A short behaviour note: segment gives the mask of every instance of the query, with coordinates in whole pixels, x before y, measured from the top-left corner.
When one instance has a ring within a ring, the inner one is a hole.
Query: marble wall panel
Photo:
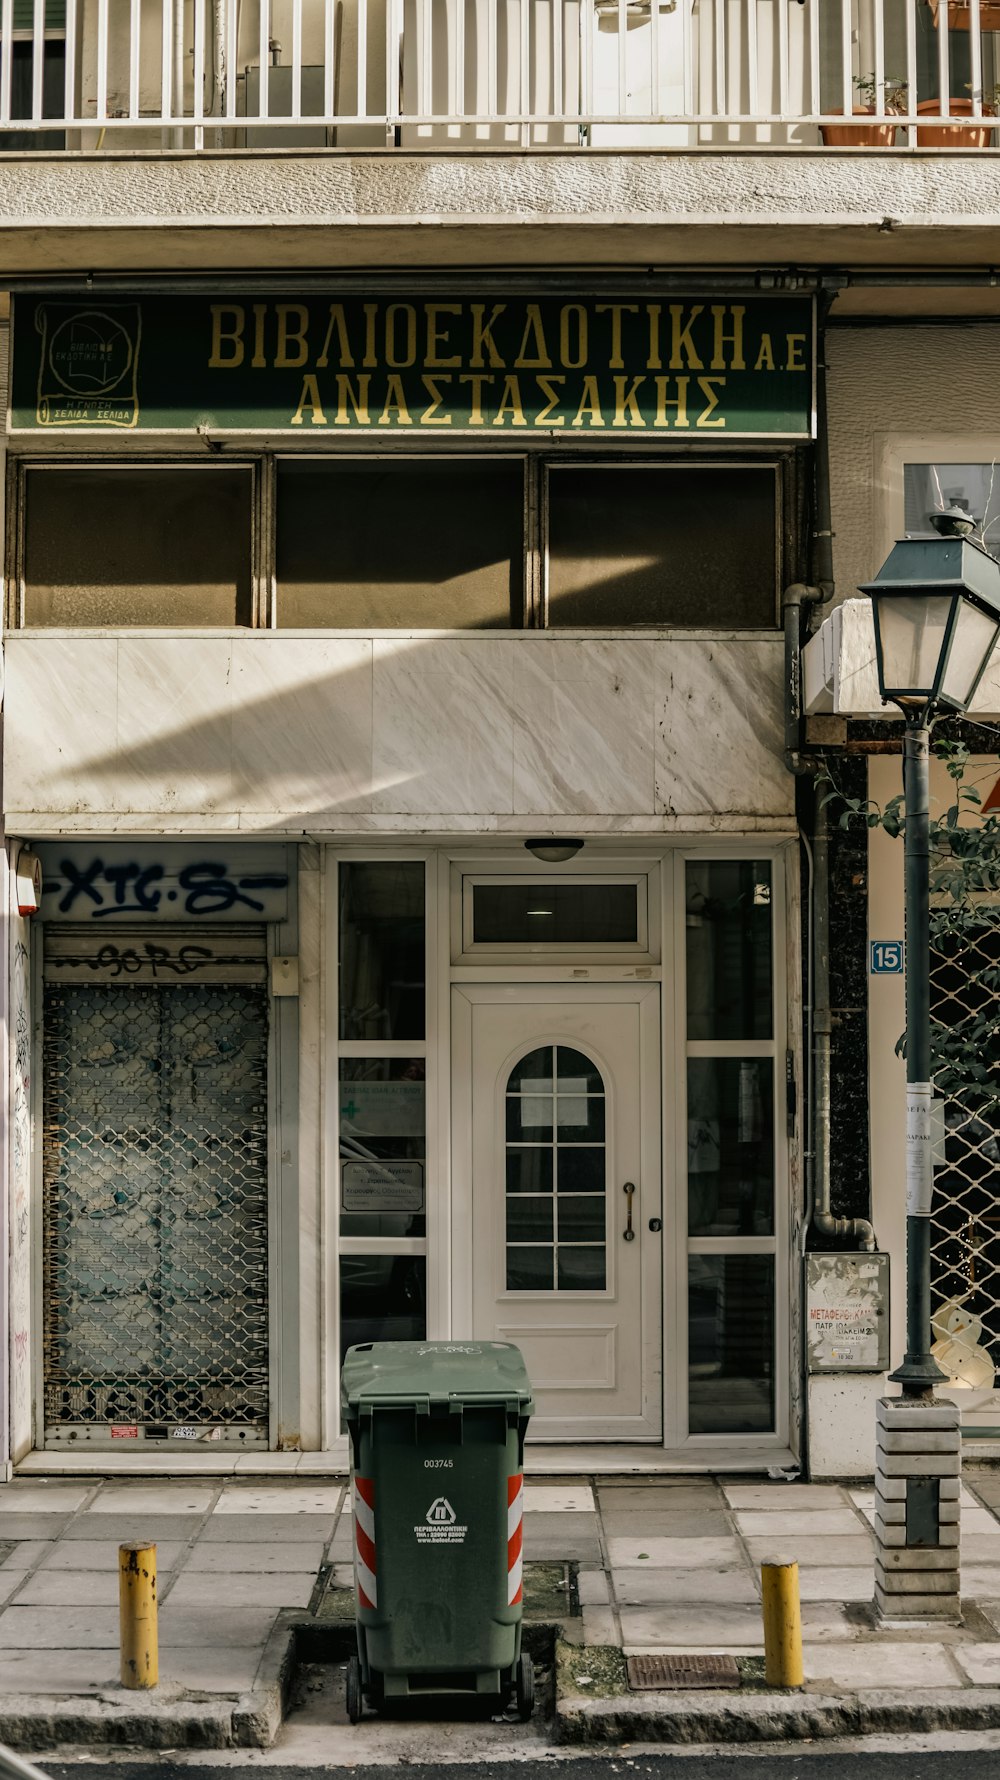
[[[95,806],[123,811],[227,811],[235,808],[232,736],[232,641],[227,638],[125,637],[118,639],[118,702],[117,747],[110,803]]]
[[[110,809],[117,751],[117,644],[113,638],[15,637],[5,639],[4,746],[4,793],[6,809],[74,811],[94,797],[98,808]]]
[[[515,660],[514,811],[529,814],[617,813],[654,812],[654,651],[657,645],[645,641],[553,639],[539,634],[518,647]]]
[[[305,826],[316,814],[338,810],[367,811],[371,806],[372,703],[372,642],[366,638],[294,637],[260,634],[233,642],[233,748],[236,808],[270,809],[300,815]]]
[[[514,658],[519,642],[483,636],[475,639],[402,637],[374,641],[372,807],[375,812],[424,812],[431,816],[471,810],[486,815],[513,811]]]
[[[795,783],[783,764],[783,644],[780,637],[765,640],[680,641],[658,645],[656,657],[657,696],[656,787],[657,810],[670,816],[751,814],[793,818]]]

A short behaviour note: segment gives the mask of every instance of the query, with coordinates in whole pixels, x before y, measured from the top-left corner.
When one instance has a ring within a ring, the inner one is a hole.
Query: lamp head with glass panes
[[[938,536],[897,541],[874,581],[859,587],[872,598],[879,684],[883,701],[896,703],[911,720],[935,711],[962,712],[968,708],[1000,634],[1000,563],[968,535],[974,523],[965,510],[953,508],[929,516]]]

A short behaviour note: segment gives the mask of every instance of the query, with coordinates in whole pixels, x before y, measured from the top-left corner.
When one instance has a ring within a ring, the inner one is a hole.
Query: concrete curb
[[[556,1698],[555,1740],[562,1744],[653,1742],[671,1744],[722,1743],[855,1737],[884,1732],[970,1731],[1000,1728],[1000,1688],[960,1688],[925,1691],[875,1690],[852,1694],[729,1692],[628,1695],[599,1699],[571,1695]]]
[[[263,1652],[252,1689],[238,1697],[214,1697],[176,1690],[172,1695],[121,1691],[60,1697],[10,1696],[0,1699],[0,1741],[14,1748],[34,1752],[64,1744],[127,1746],[149,1749],[226,1749],[236,1747],[268,1748],[281,1726],[296,1665],[296,1622],[300,1617],[293,1609],[278,1612]]]

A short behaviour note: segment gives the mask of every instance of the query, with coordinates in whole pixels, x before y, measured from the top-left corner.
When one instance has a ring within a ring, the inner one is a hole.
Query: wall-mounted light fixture
[[[574,857],[584,846],[584,840],[577,838],[541,837],[524,840],[524,846],[537,860],[549,864],[562,863]]]

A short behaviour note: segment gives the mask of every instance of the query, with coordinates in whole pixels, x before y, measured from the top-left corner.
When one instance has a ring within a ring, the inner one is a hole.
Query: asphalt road
[[[212,1766],[203,1755],[195,1766],[171,1754],[159,1760],[97,1762],[89,1753],[80,1762],[55,1763],[36,1758],[53,1780],[158,1780],[183,1767],[199,1780],[233,1780],[234,1773],[257,1767],[267,1773],[267,1780],[317,1780],[320,1774],[356,1776],[363,1780],[447,1780],[597,1780],[768,1780],[777,1770],[782,1780],[996,1780],[1000,1770],[1000,1748],[969,1748],[967,1744],[952,1750],[869,1752],[852,1745],[846,1750],[817,1751],[792,1745],[752,1752],[691,1752],[679,1754],[612,1753],[565,1756],[560,1752],[541,1759],[421,1764],[411,1762],[360,1766],[334,1763],[327,1767],[273,1766],[254,1751],[243,1763]]]

